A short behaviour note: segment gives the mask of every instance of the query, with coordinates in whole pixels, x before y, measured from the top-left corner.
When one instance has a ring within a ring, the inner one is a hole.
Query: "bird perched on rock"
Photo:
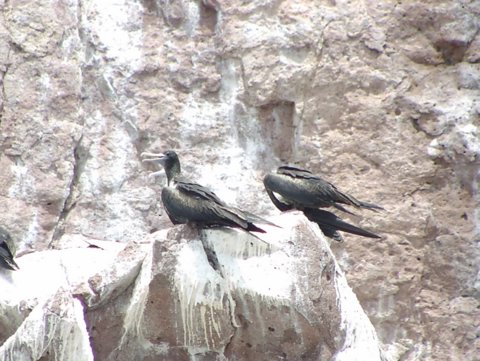
[[[276,173],[270,173],[265,176],[263,182],[268,195],[276,207],[283,212],[295,209],[302,211],[309,220],[318,224],[324,235],[338,241],[344,240],[338,231],[342,231],[370,238],[381,238],[380,236],[350,224],[330,212],[318,209],[331,206],[348,213],[352,213],[339,204],[349,205],[358,208],[364,208],[372,210],[384,210],[379,206],[358,200],[354,197],[340,191],[331,183],[326,181],[306,170],[290,166],[282,166],[278,168]]]
[[[310,171],[290,166],[282,166],[278,168],[276,173],[270,173],[265,176],[263,181],[266,190],[271,199],[272,192],[280,195],[282,203],[289,207],[300,210],[307,208],[320,208],[332,206],[344,212],[351,213],[340,204],[344,204],[358,208],[363,208],[371,210],[384,210],[381,206],[357,200],[356,198],[340,191],[331,183],[311,173]]]
[[[15,245],[9,233],[2,227],[0,227],[0,267],[2,267],[11,270],[18,270],[19,268],[14,260],[14,256],[16,249]]]
[[[178,155],[173,150],[168,150],[164,154],[142,153],[143,162],[154,162],[162,165],[167,176],[167,186],[162,189],[161,197],[165,209],[172,223],[177,224],[193,223],[202,228],[206,228],[224,226],[242,229],[249,232],[255,232],[266,233],[263,229],[257,226],[255,223],[273,224],[253,214],[228,205],[218,198],[216,194],[206,187],[189,181],[182,177],[180,163]]]

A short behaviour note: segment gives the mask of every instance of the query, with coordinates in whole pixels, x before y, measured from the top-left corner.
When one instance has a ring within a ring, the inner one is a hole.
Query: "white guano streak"
[[[382,361],[380,343],[377,337],[376,332],[370,320],[364,311],[351,287],[348,284],[346,278],[330,248],[328,246],[328,251],[334,261],[335,267],[335,272],[334,281],[337,298],[337,304],[340,310],[341,322],[340,326],[345,333],[345,341],[340,351],[334,357],[334,361]],[[319,239],[324,239],[319,228],[311,226],[312,231],[317,234]]]
[[[190,349],[198,349],[205,346],[212,350],[221,347],[216,340],[221,340],[226,335],[221,322],[226,312],[230,312],[231,322],[235,324],[234,315],[236,306],[231,293],[235,291],[241,302],[244,295],[249,295],[254,299],[271,304],[284,305],[290,303],[290,295],[294,286],[293,261],[281,250],[268,251],[269,247],[261,241],[244,232],[230,230],[236,234],[232,235],[227,231],[205,231],[211,247],[215,249],[223,277],[213,270],[208,262],[201,241],[191,241],[183,246],[179,252],[175,275],[175,287],[178,293],[180,302],[180,315],[183,331],[183,342]],[[230,311],[225,309],[225,303],[229,303]],[[257,315],[259,320],[263,320],[261,315]]]
[[[125,0],[115,0],[93,1],[86,1],[85,7],[86,11],[85,17],[86,21],[86,27],[93,32],[98,39],[105,47],[107,57],[114,60],[117,64],[133,71],[140,66],[142,57],[142,41],[143,35],[142,28],[143,8],[140,2],[136,2]]]
[[[345,332],[345,339],[344,344],[341,350],[335,357],[335,361],[348,361],[381,360],[380,349],[380,345],[374,328],[361,306],[355,294],[347,283],[345,276],[338,265],[336,264],[335,288],[337,295],[337,300],[341,314],[341,327]]]
[[[201,242],[195,241],[187,244],[180,250],[175,275],[175,283],[179,297],[180,303],[180,312],[184,337],[183,341],[186,346],[194,347],[198,347],[204,344],[209,348],[214,349],[219,345],[214,345],[214,338],[220,338],[222,334],[221,326],[219,322],[221,318],[221,313],[224,308],[223,301],[228,292],[225,281],[211,268],[205,256]],[[201,323],[198,323],[197,312],[200,307],[200,317]],[[204,340],[199,339],[199,335],[204,335]]]

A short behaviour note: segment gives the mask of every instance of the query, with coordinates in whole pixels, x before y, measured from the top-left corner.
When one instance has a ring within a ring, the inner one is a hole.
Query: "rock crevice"
[[[371,241],[347,235],[344,243],[331,245],[335,257],[392,359],[474,359],[480,352],[480,342],[476,335],[480,310],[472,305],[478,300],[479,228],[478,174],[480,154],[478,116],[480,112],[479,13],[477,5],[443,0],[431,7],[420,1],[398,2],[370,2],[254,1],[239,3],[212,0],[99,2],[90,0],[50,2],[4,1],[0,7],[0,174],[1,225],[8,229],[18,244],[20,263],[52,247],[60,252],[113,241],[123,244],[148,238],[151,232],[172,227],[159,201],[163,178],[152,180],[138,157],[139,151],[175,149],[183,158],[187,175],[214,190],[223,200],[263,216],[276,214],[260,180],[281,163],[296,164],[322,176],[361,199],[382,205],[388,212],[339,216],[383,235],[382,241]],[[149,352],[132,342],[131,327],[154,329],[157,323],[113,317],[106,305],[94,310],[87,307],[86,314],[97,326],[88,333],[111,340],[111,350],[99,348],[99,359],[113,359],[120,339],[148,359],[148,352],[168,354],[167,345],[177,343],[181,322],[146,342]],[[331,341],[336,331],[313,332],[306,321],[327,291],[320,290],[310,303],[304,300],[295,327],[265,324],[261,336],[292,340],[302,328],[304,349],[295,352],[331,356],[338,343],[312,345],[322,337]],[[228,287],[235,303],[236,322],[251,329],[260,323],[257,313],[272,314],[250,294]],[[257,340],[242,328],[235,328],[225,319],[228,338],[222,340],[224,358],[238,353],[240,342],[253,358]],[[123,308],[134,297],[147,297],[148,291],[136,293],[139,282],[151,283],[144,265],[136,282],[115,299],[119,314],[143,315],[141,306],[133,314]],[[25,311],[0,332],[1,339],[7,339],[26,316]],[[182,344],[171,359],[188,359],[190,351]],[[158,276],[155,264],[151,271],[166,288],[172,280]],[[166,315],[180,309],[172,298]],[[293,357],[285,348],[279,359]],[[228,253],[217,252],[220,265]],[[223,269],[225,280],[236,276]],[[291,312],[284,319],[294,322]]]

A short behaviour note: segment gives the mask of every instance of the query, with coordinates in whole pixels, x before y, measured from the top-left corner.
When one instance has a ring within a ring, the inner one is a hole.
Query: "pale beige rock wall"
[[[138,157],[145,149],[175,148],[181,154],[185,172],[215,189],[222,198],[262,214],[277,214],[262,191],[261,176],[282,162],[295,162],[321,174],[360,198],[384,205],[386,212],[345,218],[384,235],[380,242],[351,237],[332,247],[350,282],[393,358],[405,360],[475,359],[480,352],[479,307],[480,222],[478,189],[480,160],[480,2],[476,1],[249,1],[120,1],[112,3],[97,1],[0,1],[0,200],[3,210],[0,221],[20,241],[19,253],[86,244],[82,241],[102,240],[126,242],[170,226],[157,197],[164,179],[155,184]]]

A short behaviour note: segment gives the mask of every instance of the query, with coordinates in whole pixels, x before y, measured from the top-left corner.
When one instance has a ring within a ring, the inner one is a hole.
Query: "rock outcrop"
[[[185,172],[200,183],[212,187],[223,200],[262,215],[278,214],[262,190],[261,178],[282,162],[296,163],[322,175],[351,194],[384,206],[388,212],[347,217],[348,221],[386,236],[379,242],[347,235],[345,244],[333,244],[332,251],[392,360],[442,360],[475,359],[480,352],[479,321],[480,208],[478,190],[480,179],[480,34],[480,7],[476,1],[326,1],[255,0],[242,3],[218,0],[138,1],[46,0],[0,1],[0,183],[1,223],[18,242],[19,264],[26,264],[36,253],[65,252],[101,242],[133,243],[172,226],[161,208],[158,194],[164,179],[153,181],[139,159],[142,151],[174,148],[181,154]],[[77,324],[83,299],[55,290],[70,303],[62,328]],[[23,324],[28,309],[0,331],[3,341]],[[84,326],[73,326],[77,336],[64,344],[71,348],[85,348]],[[56,310],[49,297],[39,297],[34,307]],[[114,341],[123,333],[114,327],[97,329]],[[105,317],[99,310],[94,317]],[[43,317],[40,311],[31,317]]]
[[[22,271],[5,274],[10,279],[3,279],[2,289],[10,291],[2,294],[0,302],[4,310],[0,326],[4,343],[0,350],[0,357],[5,360],[193,360],[301,360],[333,359],[338,360],[382,360],[383,355],[374,329],[347,282],[323,236],[299,214],[281,216],[276,221],[281,222],[284,228],[272,228],[261,239],[241,231],[222,229],[199,232],[184,225],[152,234],[144,245],[129,244],[120,248],[76,248],[54,251],[42,251],[20,258]],[[215,252],[219,266],[216,271],[210,264],[205,249]]]

